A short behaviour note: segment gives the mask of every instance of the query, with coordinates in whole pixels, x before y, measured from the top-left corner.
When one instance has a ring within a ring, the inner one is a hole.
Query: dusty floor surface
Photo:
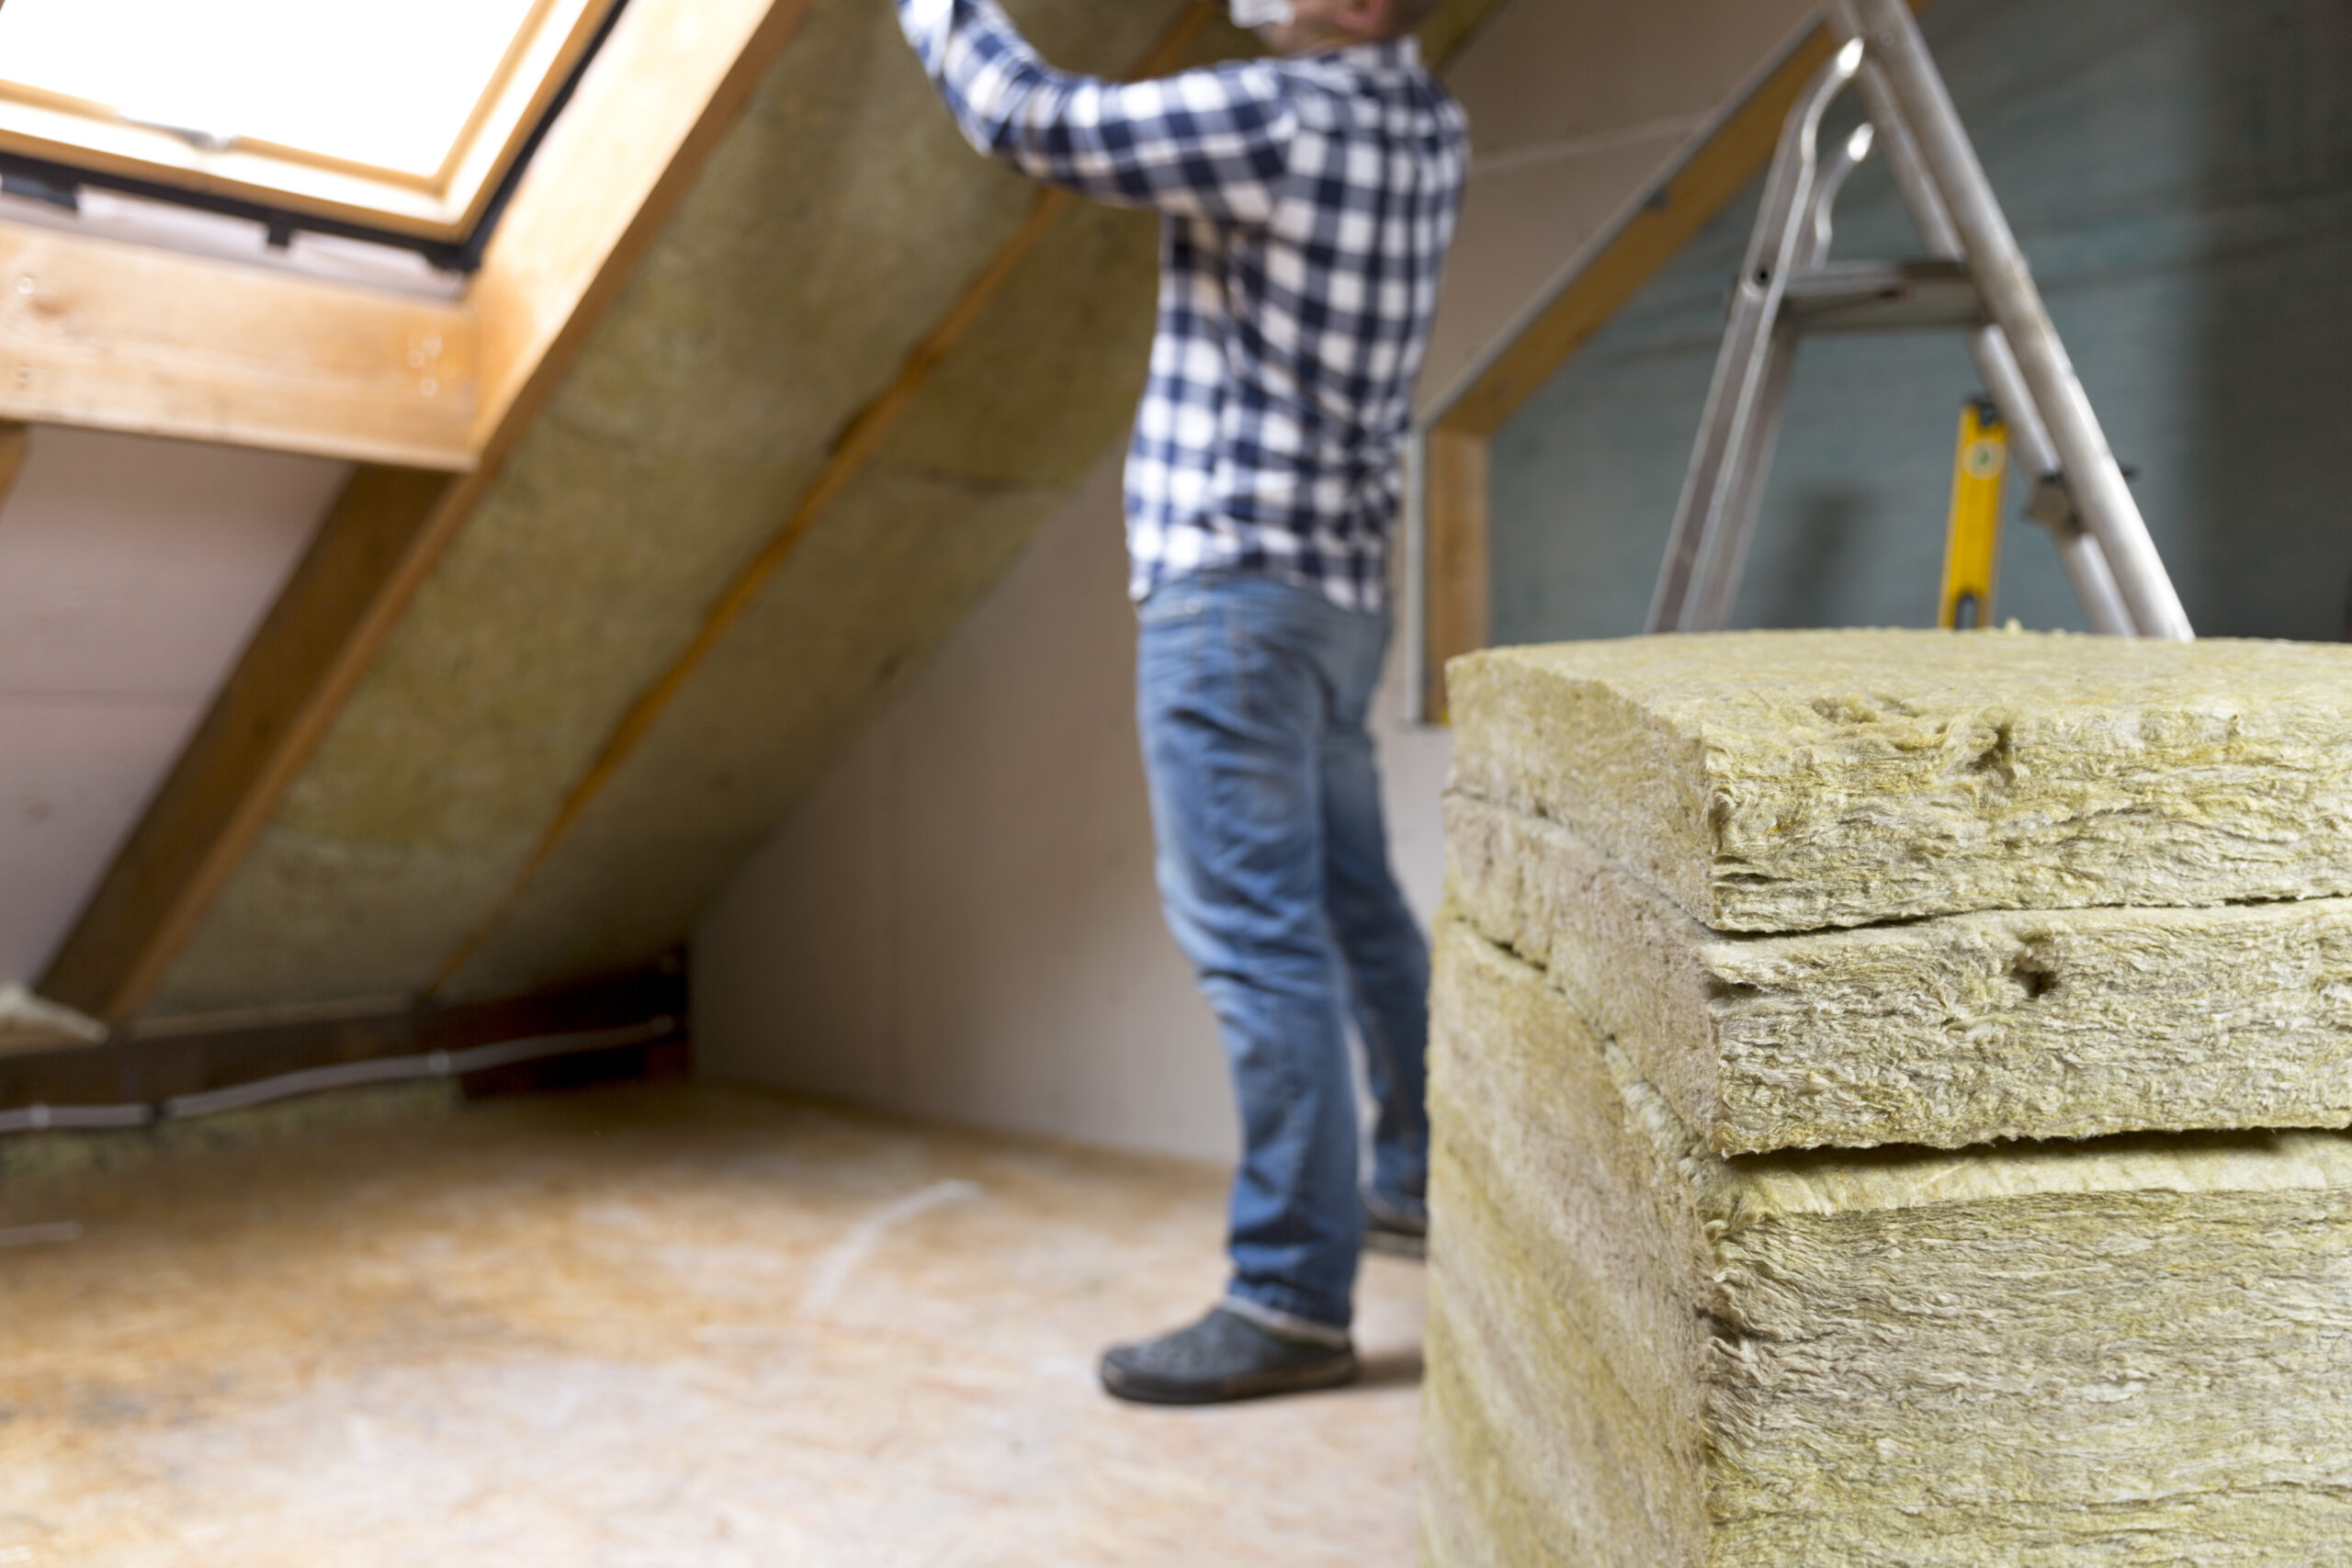
[[[724,1091],[639,1089],[478,1105],[447,1116],[318,1130],[107,1175],[0,1185],[0,1568],[245,1568],[446,1564],[458,1568],[1154,1564],[1408,1565],[1422,1279],[1416,1266],[1370,1259],[1361,1294],[1366,1383],[1337,1393],[1217,1411],[1166,1412],[1115,1405],[1091,1382],[1099,1342],[1188,1315],[1219,1285],[1220,1181],[1199,1168],[921,1130]],[[22,1227],[71,1224],[80,1238],[47,1241]]]

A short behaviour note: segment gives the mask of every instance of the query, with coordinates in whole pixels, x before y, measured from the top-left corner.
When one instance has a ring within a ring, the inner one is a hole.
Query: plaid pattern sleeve
[[[978,149],[1035,177],[1098,198],[1164,213],[1158,333],[1126,464],[1125,505],[1134,596],[1195,571],[1226,570],[1269,576],[1313,589],[1349,609],[1377,610],[1386,604],[1388,544],[1399,502],[1398,460],[1467,164],[1467,126],[1459,107],[1426,71],[1410,38],[1291,59],[1228,64],[1144,83],[1114,84],[1055,71],[1039,61],[992,0],[896,0],[902,28],[965,136]]]
[[[1096,199],[1197,217],[1264,221],[1286,172],[1288,142],[1295,129],[1279,73],[1261,63],[1231,65],[1138,83],[1115,83],[1058,72],[1041,62],[992,0],[897,0],[901,26],[965,137],[976,148],[1032,176]]]

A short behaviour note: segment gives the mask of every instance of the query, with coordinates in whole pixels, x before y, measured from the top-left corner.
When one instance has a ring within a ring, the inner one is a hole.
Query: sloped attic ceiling
[[[142,1010],[148,1018],[428,991],[464,997],[510,993],[647,959],[679,941],[724,879],[890,693],[922,663],[1125,425],[1141,385],[1156,247],[1149,216],[1058,203],[972,155],[938,109],[878,0],[819,0],[544,413],[531,428]],[[1181,0],[1014,0],[1011,8],[1050,57],[1080,70],[1128,73],[1160,51],[1203,59],[1247,41]],[[1434,51],[1456,42],[1494,0],[1453,0],[1431,25]]]

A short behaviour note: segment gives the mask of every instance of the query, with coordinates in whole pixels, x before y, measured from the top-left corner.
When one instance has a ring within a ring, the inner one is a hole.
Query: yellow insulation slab
[[[2352,1562],[2352,1134],[2331,1132],[2148,1135],[1971,1150],[1714,1156],[1554,976],[1449,919],[1440,931],[1433,1048],[1432,1325],[1424,1485],[1424,1560],[1431,1564],[1949,1565],[2213,1565]]]
[[[1706,925],[1725,931],[1800,931],[1983,909],[2165,906],[2352,896],[2352,646],[2210,639],[2188,645],[2046,634],[1841,630],[1669,637],[1489,650],[1450,664],[1457,791],[1567,824]]]
[[[1459,912],[1485,936],[1556,972],[1710,1147],[1721,1154],[1910,1142],[1952,1148],[1998,1139],[2094,1136],[2135,1130],[2340,1126],[2352,1122],[2352,898],[2225,905],[2218,908],[1997,910],[1806,933],[1729,934],[1711,931],[1562,825],[1457,792],[1445,807],[1449,888]]]

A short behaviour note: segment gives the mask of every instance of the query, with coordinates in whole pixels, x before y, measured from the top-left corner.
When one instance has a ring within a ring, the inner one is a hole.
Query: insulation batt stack
[[[1492,651],[1449,667],[1456,740],[1433,1016],[1431,1307],[1423,1474],[1423,1561],[1431,1568],[1476,1565],[2352,1564],[2352,648],[2214,641],[2183,645],[2003,633],[1737,633]]]

